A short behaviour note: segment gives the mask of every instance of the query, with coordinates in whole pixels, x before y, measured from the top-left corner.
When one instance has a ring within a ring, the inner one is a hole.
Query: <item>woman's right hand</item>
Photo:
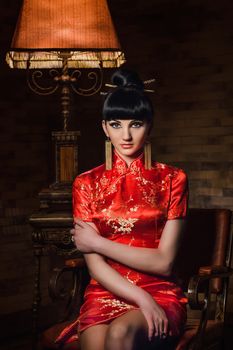
[[[143,314],[147,322],[148,326],[148,334],[149,340],[151,340],[153,336],[159,336],[160,338],[164,338],[168,335],[168,331],[170,335],[170,333],[168,327],[168,320],[165,312],[162,307],[157,304],[150,294],[143,290],[136,302]]]

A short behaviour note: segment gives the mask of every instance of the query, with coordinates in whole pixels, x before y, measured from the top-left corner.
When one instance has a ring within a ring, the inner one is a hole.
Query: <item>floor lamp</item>
[[[11,68],[27,70],[27,79],[30,89],[41,95],[50,95],[60,88],[63,125],[63,129],[59,132],[53,132],[52,136],[55,142],[56,166],[56,177],[53,186],[58,187],[63,187],[71,183],[78,171],[77,152],[77,143],[80,131],[68,131],[70,108],[70,95],[71,91],[79,95],[90,96],[98,92],[102,84],[102,69],[107,68],[116,68],[125,62],[124,56],[111,17],[106,0],[24,0],[22,6],[10,49],[7,53],[6,60]],[[87,77],[89,88],[82,88],[79,84],[83,68],[90,70]],[[51,78],[51,84],[45,88],[41,83],[44,76],[44,70],[50,70],[46,72]]]
[[[63,124],[63,130],[51,133],[55,143],[55,151],[56,177],[54,183],[47,189],[40,192],[40,210],[29,217],[33,228],[32,238],[34,243],[35,267],[34,296],[33,307],[33,324],[34,334],[36,334],[39,307],[41,302],[40,279],[40,271],[41,257],[52,249],[56,249],[57,254],[72,254],[74,249],[70,240],[70,229],[72,225],[71,198],[71,184],[78,171],[78,138],[81,132],[69,130],[70,98],[71,92],[81,95],[90,96],[98,92],[102,84],[102,69],[107,68],[116,68],[125,62],[124,55],[121,49],[111,17],[106,0],[24,0],[22,6],[15,31],[11,46],[7,54],[6,59],[11,68],[27,70],[28,84],[31,90],[40,95],[49,95],[60,89],[61,93],[61,100]],[[87,74],[90,81],[90,88],[82,88],[79,84],[83,68],[94,69]],[[49,73],[51,84],[45,88],[42,83],[45,70]]]

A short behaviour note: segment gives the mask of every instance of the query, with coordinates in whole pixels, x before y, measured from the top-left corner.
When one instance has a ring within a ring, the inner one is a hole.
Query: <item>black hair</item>
[[[114,73],[112,77],[112,81],[113,85],[116,85],[116,88],[108,94],[104,102],[103,109],[103,119],[107,121],[114,119],[130,119],[145,120],[151,124],[152,124],[153,120],[153,107],[151,102],[144,92],[144,85],[139,77],[136,72],[121,68]]]

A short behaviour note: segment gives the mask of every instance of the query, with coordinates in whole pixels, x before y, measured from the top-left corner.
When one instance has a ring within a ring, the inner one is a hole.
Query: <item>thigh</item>
[[[134,331],[141,330],[146,334],[147,334],[148,327],[147,322],[143,314],[140,310],[133,310],[125,313],[121,316],[118,317],[111,322],[109,326],[111,327],[115,325],[124,323],[124,325],[128,325],[129,327],[133,327]]]
[[[147,322],[144,316],[140,310],[133,310],[129,311],[113,320],[110,324],[107,331],[106,338],[110,337],[116,339],[126,337],[127,348],[132,349],[146,349],[146,347],[149,343],[148,338],[148,327]]]
[[[161,339],[156,337],[149,341],[148,336],[148,325],[146,320],[143,314],[140,310],[132,310],[118,317],[112,321],[108,327],[106,334],[106,338],[112,330],[115,335],[116,339],[119,334],[120,338],[123,334],[127,339],[127,349],[134,350],[162,350],[174,350],[177,342],[177,338],[168,336],[167,338]]]
[[[81,350],[104,350],[104,344],[106,333],[108,326],[107,324],[98,324],[100,325],[95,325],[88,328],[82,332],[81,331],[80,338]]]

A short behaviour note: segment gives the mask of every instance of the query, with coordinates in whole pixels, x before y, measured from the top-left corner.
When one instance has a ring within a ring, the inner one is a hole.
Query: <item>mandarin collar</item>
[[[140,171],[141,168],[144,167],[144,152],[143,152],[136,158],[131,162],[129,166],[127,164],[125,160],[121,158],[121,157],[117,152],[115,149],[113,152],[113,170],[117,172],[120,175],[122,175],[126,173],[131,173],[135,174],[136,172]]]

